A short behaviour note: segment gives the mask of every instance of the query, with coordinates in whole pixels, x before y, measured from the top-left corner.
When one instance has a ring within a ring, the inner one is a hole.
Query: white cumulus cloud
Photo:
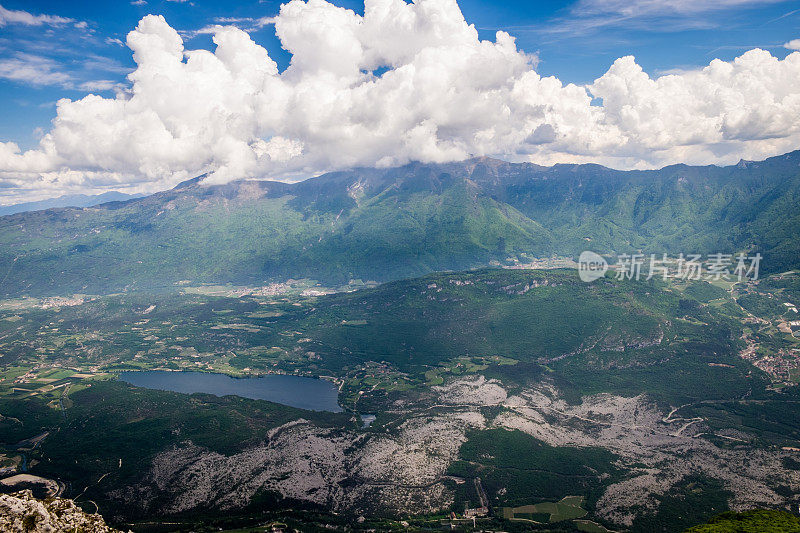
[[[0,143],[0,184],[10,190],[34,187],[60,189],[126,184],[152,190],[209,171],[213,182],[260,176],[283,179],[351,166],[395,165],[410,161],[445,162],[477,155],[492,155],[541,163],[594,161],[619,168],[646,168],[679,162],[695,164],[726,163],[769,156],[800,147],[800,53],[790,53],[783,61],[757,48],[729,62],[715,60],[700,70],[652,78],[630,57],[618,58],[604,75],[588,86],[565,84],[554,77],[541,77],[535,70],[537,58],[518,49],[512,36],[498,31],[493,41],[481,41],[475,28],[465,21],[455,0],[366,0],[364,16],[320,0],[291,0],[273,20],[281,45],[292,54],[291,65],[281,73],[267,51],[236,26],[211,26],[215,51],[187,50],[179,34],[161,16],[145,16],[126,38],[137,66],[128,76],[130,87],[113,98],[90,95],[78,101],[59,100],[55,120],[37,148],[22,153],[14,143]]]
[[[31,26],[52,25],[57,26],[75,22],[73,19],[54,15],[35,15],[26,11],[20,10],[9,10],[0,5],[0,27],[10,24],[21,24]]]
[[[60,66],[53,60],[40,56],[20,52],[11,57],[0,59],[0,79],[24,82],[37,86],[48,85],[68,85],[72,80],[71,76],[60,71]]]

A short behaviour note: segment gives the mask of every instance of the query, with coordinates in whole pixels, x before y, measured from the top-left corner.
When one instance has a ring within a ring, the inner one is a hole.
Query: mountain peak
[[[172,190],[177,190],[188,189],[196,186],[200,184],[208,175],[207,173],[181,182],[174,186]]]

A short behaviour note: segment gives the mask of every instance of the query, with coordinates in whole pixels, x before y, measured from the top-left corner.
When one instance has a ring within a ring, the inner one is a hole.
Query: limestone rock
[[[60,498],[49,498],[43,501],[35,498],[30,490],[24,490],[16,493],[0,495],[0,531],[12,533],[54,533],[79,531],[85,533],[118,533],[118,531],[106,525],[104,519],[98,514],[89,514],[80,509],[72,500]]]

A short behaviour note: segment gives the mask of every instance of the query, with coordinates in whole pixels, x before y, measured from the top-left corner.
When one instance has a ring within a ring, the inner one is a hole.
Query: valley
[[[339,527],[347,523],[380,528],[404,521],[426,529],[450,522],[466,528],[465,508],[478,509],[475,520],[489,527],[558,527],[640,531],[691,526],[725,510],[795,505],[791,495],[800,489],[800,427],[794,423],[800,404],[794,375],[754,361],[781,359],[783,367],[800,368],[800,359],[792,357],[800,341],[778,326],[792,318],[798,274],[787,273],[745,283],[602,279],[586,285],[573,270],[531,270],[512,268],[443,273],[376,286],[327,288],[312,282],[291,282],[279,291],[238,287],[187,287],[172,291],[1,301],[0,336],[4,370],[0,384],[0,431],[8,472],[23,470],[62,483],[64,493],[92,511],[95,504],[112,525],[155,531],[157,520],[185,526],[239,524],[282,519]],[[140,370],[217,372],[235,376],[286,374],[325,378],[335,383],[343,413],[308,411],[235,396],[188,395],[133,387],[113,379],[121,372]],[[548,516],[539,510],[572,495],[583,498],[579,511]],[[678,520],[674,513],[687,497],[695,498],[694,513]],[[375,420],[365,428],[359,414],[375,414]],[[484,513],[477,482],[489,503]],[[17,444],[38,436],[36,447]]]

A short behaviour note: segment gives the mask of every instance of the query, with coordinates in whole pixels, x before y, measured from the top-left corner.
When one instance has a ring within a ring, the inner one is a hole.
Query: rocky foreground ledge
[[[98,514],[89,514],[80,509],[72,500],[60,498],[50,498],[43,500],[36,499],[30,490],[24,490],[16,493],[0,495],[0,531],[14,533],[48,533],[73,532],[78,531],[86,533],[119,533],[119,531],[106,525],[103,518]]]

